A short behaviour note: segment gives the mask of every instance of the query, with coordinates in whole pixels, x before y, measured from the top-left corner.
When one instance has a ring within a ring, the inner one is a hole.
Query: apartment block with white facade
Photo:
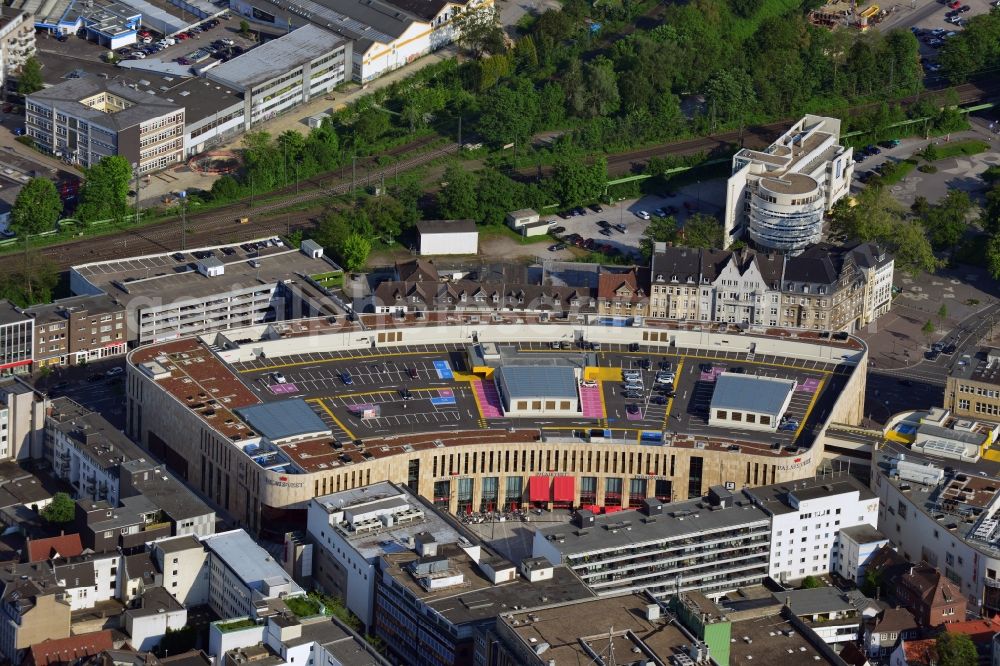
[[[41,457],[42,445],[42,430],[48,401],[43,395],[35,391],[32,385],[20,377],[12,376],[0,378],[0,460],[21,460]]]
[[[838,200],[849,192],[854,166],[853,149],[839,145],[842,121],[835,118],[806,115],[767,148],[761,151],[742,149],[732,159],[732,174],[727,183],[727,196],[724,219],[726,245],[740,237],[760,248],[795,253],[823,239],[824,214]]]
[[[658,598],[694,589],[713,599],[742,587],[760,583],[767,576],[771,545],[771,518],[767,512],[747,499],[735,496],[724,488],[713,486],[707,499],[664,504],[658,500],[646,499],[642,510],[632,510],[597,516],[586,510],[578,511],[574,525],[563,524],[535,530],[532,552],[534,557],[543,557],[554,565],[564,565],[573,570],[599,597],[645,590]]]
[[[804,479],[795,482],[778,484],[743,490],[745,496],[769,515],[771,524],[769,577],[779,581],[798,580],[810,575],[823,575],[837,570],[838,556],[838,532],[843,528],[866,525],[873,528],[877,525],[879,504],[878,498],[857,480],[845,474],[836,474]]]

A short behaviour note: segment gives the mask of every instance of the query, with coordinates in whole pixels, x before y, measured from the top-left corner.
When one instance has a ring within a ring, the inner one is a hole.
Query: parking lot
[[[642,214],[653,218],[659,209],[663,216],[673,216],[679,228],[683,228],[685,220],[691,215],[698,212],[713,215],[721,215],[722,206],[716,202],[725,201],[724,182],[720,178],[689,185],[674,191],[648,195],[638,199],[629,199],[610,204],[575,209],[578,214],[567,212],[545,218],[555,220],[550,232],[559,240],[580,246],[588,239],[592,239],[594,248],[585,248],[600,251],[599,246],[603,244],[626,256],[639,256],[639,244],[649,222]],[[580,238],[579,242],[573,243],[565,238],[577,234]],[[555,252],[556,243],[550,246],[550,251]]]
[[[463,346],[409,345],[383,351],[379,349],[290,355],[274,360],[264,359],[234,366],[244,381],[264,401],[295,397],[306,398],[341,441],[406,433],[495,428],[540,428],[557,437],[562,431],[599,429],[607,439],[638,440],[649,435],[693,434],[709,437],[731,437],[772,447],[811,444],[814,427],[825,418],[845,381],[844,370],[833,364],[695,350],[680,350],[666,355],[661,348],[612,344],[592,352],[596,362],[594,387],[580,386],[581,411],[566,417],[507,418],[492,380],[468,373]],[[776,433],[735,430],[708,425],[708,410],[716,376],[725,371],[796,380],[797,387],[786,415],[794,425]],[[580,348],[554,350],[546,343],[511,343],[520,352],[579,355]],[[626,391],[621,372],[628,370],[638,373],[642,388]],[[666,367],[675,373],[674,387],[657,383],[656,372]]]
[[[144,44],[141,38],[137,44],[117,49],[115,55],[122,59],[122,67],[159,70],[162,66],[170,66],[176,74],[191,76],[189,66],[175,62],[179,58],[183,58],[200,49],[209,47],[216,40],[228,40],[234,43],[226,58],[233,57],[255,45],[254,39],[239,35],[239,18],[217,18],[218,24],[211,28],[184,38],[175,37],[173,45],[165,46],[156,53],[147,53],[144,58],[130,57],[131,53],[144,48],[150,51],[163,36],[154,32],[150,34],[150,43]],[[43,74],[47,82],[52,83],[69,75],[77,68],[92,72],[114,72],[122,70],[106,63],[107,48],[81,37],[70,35],[63,42],[48,33],[40,33],[37,39],[37,48],[44,67]]]

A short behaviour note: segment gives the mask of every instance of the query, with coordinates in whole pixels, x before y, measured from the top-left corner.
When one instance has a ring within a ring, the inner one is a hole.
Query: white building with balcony
[[[838,531],[865,524],[873,529],[878,525],[879,498],[851,476],[845,475],[817,477],[743,490],[753,504],[763,509],[771,518],[769,577],[779,581],[795,581],[810,575],[824,575],[837,570],[838,554]]]
[[[823,231],[823,215],[838,200],[849,192],[854,165],[852,149],[839,145],[840,119],[808,115],[795,124],[768,148],[762,151],[743,149],[733,157],[732,172],[727,184],[727,198],[724,219],[726,244],[738,238],[748,239],[757,247],[794,253],[821,240]]]

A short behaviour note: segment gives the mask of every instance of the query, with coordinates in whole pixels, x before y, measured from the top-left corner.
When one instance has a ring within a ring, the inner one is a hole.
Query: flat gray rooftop
[[[290,595],[303,592],[302,588],[294,582],[282,566],[251,538],[247,532],[241,529],[204,537],[202,543],[220,557],[249,588],[261,591],[264,581],[277,579],[290,584]]]
[[[409,564],[419,559],[415,553],[409,552],[386,555],[383,561],[388,565],[385,571],[411,594],[455,625],[480,622],[494,617],[506,608],[527,607],[594,597],[594,593],[566,566],[553,567],[553,577],[533,584],[520,576],[509,582],[495,585],[483,575],[476,564],[457,546],[439,547],[438,557],[448,557],[450,570],[463,576],[463,584],[436,590],[426,590],[407,569]]]
[[[711,409],[735,410],[767,414],[778,414],[784,407],[795,385],[795,381],[773,378],[724,372],[717,377],[711,401]]]
[[[794,512],[790,496],[801,502],[813,499],[852,492],[858,492],[860,500],[873,499],[875,496],[873,492],[854,478],[845,473],[807,478],[795,481],[744,489],[745,494],[759,504],[770,514],[777,515]]]
[[[154,303],[179,303],[206,297],[253,285],[273,284],[302,275],[324,273],[337,268],[333,262],[324,258],[314,259],[296,250],[286,248],[252,258],[244,252],[220,256],[221,250],[214,251],[225,267],[224,275],[210,277],[200,274],[193,265],[198,261],[186,252],[181,260],[170,254],[144,256],[77,266],[71,269],[96,288],[112,295],[126,305],[133,299],[154,299]]]
[[[243,90],[285,74],[291,70],[347,44],[342,36],[308,23],[279,38],[270,41],[210,70],[207,74],[208,79],[234,86]]]
[[[360,534],[340,533],[347,538],[348,543],[363,557],[372,562],[385,554],[407,551],[400,543],[407,543],[409,539],[423,532],[429,533],[438,544],[456,543],[461,539],[472,539],[442,517],[435,511],[421,502],[405,488],[395,486],[387,482],[381,482],[373,485],[318,497],[314,500],[326,507],[329,512],[347,510],[351,507],[380,500],[388,500],[401,496],[412,506],[422,509],[424,513],[423,519],[382,529],[378,531]]]
[[[330,429],[302,398],[294,398],[234,409],[234,412],[247,422],[252,428],[271,441],[296,436],[318,433],[330,433]]]
[[[508,396],[511,400],[530,398],[576,399],[578,395],[577,383],[573,369],[565,366],[505,366],[496,370],[496,382],[505,389]]]
[[[700,534],[743,526],[769,525],[769,518],[763,510],[747,502],[742,502],[738,505],[714,511],[698,507],[702,500],[690,500],[663,505],[663,515],[655,515],[655,522],[642,522],[646,515],[634,510],[623,511],[608,515],[595,516],[595,525],[582,530],[568,524],[543,528],[536,532],[550,541],[551,546],[559,551],[564,557],[605,550],[682,538],[688,535]]]

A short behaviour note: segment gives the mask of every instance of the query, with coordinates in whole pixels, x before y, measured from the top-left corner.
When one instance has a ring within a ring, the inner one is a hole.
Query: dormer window
[[[673,282],[677,282],[677,275],[675,274],[671,276],[671,281]]]
[[[664,278],[662,274],[657,274],[656,277],[656,281],[661,282],[665,281],[664,280]]]
[[[809,289],[808,285],[803,285],[802,288],[802,293],[809,293]]]

